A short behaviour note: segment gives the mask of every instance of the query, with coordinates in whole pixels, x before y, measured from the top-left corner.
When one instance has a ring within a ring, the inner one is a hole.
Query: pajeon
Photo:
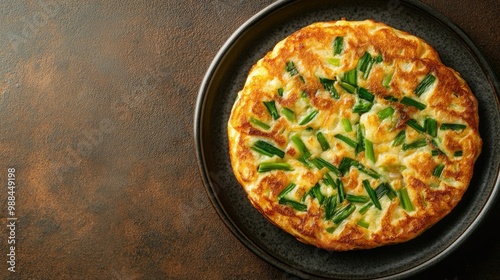
[[[407,241],[419,235],[449,213],[461,199],[470,182],[475,162],[481,150],[482,141],[478,132],[477,100],[464,80],[456,71],[442,64],[437,52],[422,39],[373,20],[359,21],[340,21],[314,23],[296,32],[280,42],[251,68],[244,86],[236,98],[228,124],[229,153],[235,176],[246,192],[251,203],[270,221],[303,242],[325,249],[341,251],[370,248]]]

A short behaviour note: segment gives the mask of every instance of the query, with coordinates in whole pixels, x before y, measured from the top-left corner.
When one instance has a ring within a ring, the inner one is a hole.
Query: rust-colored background
[[[273,1],[216,0],[212,1],[115,1],[20,0],[0,2],[0,227],[0,279],[292,279],[261,260],[242,245],[223,224],[210,204],[199,176],[193,145],[193,116],[198,87],[210,62],[223,43],[240,24]],[[500,279],[500,240],[496,230],[500,207],[496,207],[484,224],[461,248],[436,267],[414,279]],[[466,32],[483,52],[497,74],[500,68],[500,41],[498,33],[500,5],[497,0],[468,1],[424,0],[431,6],[448,17]],[[7,170],[15,166],[17,175],[16,204],[16,273],[7,272]]]

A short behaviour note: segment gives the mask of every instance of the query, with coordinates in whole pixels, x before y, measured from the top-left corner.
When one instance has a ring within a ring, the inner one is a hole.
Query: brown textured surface
[[[19,279],[226,279],[289,279],[286,275],[262,261],[237,241],[221,222],[210,204],[198,175],[192,139],[193,111],[199,84],[212,58],[223,43],[238,26],[272,1],[102,1],[24,0],[0,2],[0,159],[0,184],[6,186],[7,167],[16,167],[17,183],[16,274],[8,273],[6,263],[6,188],[0,192],[1,259],[0,278]],[[500,274],[500,242],[492,232],[500,207],[496,207],[483,226],[457,251],[435,268],[421,276],[438,279],[497,279]],[[500,8],[497,0],[451,2],[440,0],[425,0],[428,4],[447,16],[467,33],[489,60],[497,74],[500,69],[500,40],[495,28],[500,24],[497,16]]]

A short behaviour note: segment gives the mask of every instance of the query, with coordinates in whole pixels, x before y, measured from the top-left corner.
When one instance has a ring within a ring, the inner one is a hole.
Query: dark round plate
[[[312,1],[285,1],[272,4],[246,22],[231,36],[218,53],[207,72],[199,91],[194,123],[196,149],[201,176],[214,207],[227,226],[241,242],[261,258],[284,271],[305,278],[363,279],[368,278],[400,278],[413,275],[445,257],[465,240],[484,218],[493,205],[499,191],[500,116],[497,95],[499,88],[498,80],[486,61],[468,37],[450,21],[428,7],[416,1],[335,1],[316,0]],[[250,67],[273,48],[275,44],[295,31],[314,22],[342,19],[354,20],[374,19],[423,38],[437,50],[444,64],[459,71],[474,92],[479,102],[480,132],[484,142],[483,151],[476,164],[474,176],[469,187],[462,200],[450,214],[416,239],[405,243],[368,250],[345,252],[329,252],[298,242],[295,238],[271,224],[257,211],[253,208],[233,174],[228,153],[227,131],[226,127],[230,112],[238,91],[242,88]]]

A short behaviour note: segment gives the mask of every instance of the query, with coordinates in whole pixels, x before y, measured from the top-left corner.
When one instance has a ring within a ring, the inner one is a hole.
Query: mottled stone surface
[[[193,117],[198,88],[207,68],[220,47],[237,27],[273,1],[156,1],[98,1],[22,0],[0,2],[0,223],[1,279],[288,279],[292,278],[264,262],[241,244],[224,225],[210,203],[199,176],[193,140]],[[433,269],[414,279],[497,279],[500,274],[500,242],[493,230],[500,207],[496,207],[478,231],[458,250]],[[448,17],[466,32],[488,59],[496,73],[500,73],[500,39],[498,35],[500,4],[496,0],[450,2],[441,0],[424,0],[427,4]],[[16,273],[9,273],[6,255],[9,251],[7,223],[7,170],[10,166],[16,168]]]

